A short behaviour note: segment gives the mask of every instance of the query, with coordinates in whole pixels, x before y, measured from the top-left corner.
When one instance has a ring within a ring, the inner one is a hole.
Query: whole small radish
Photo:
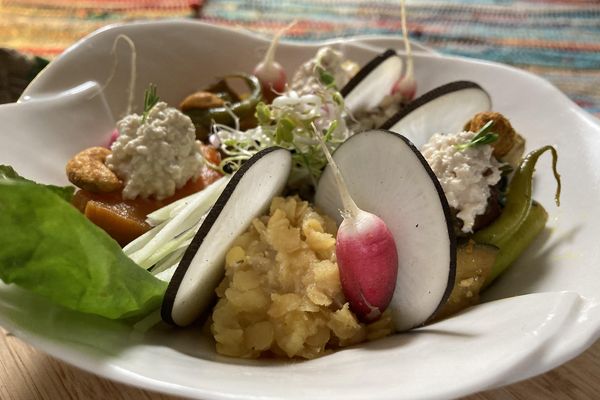
[[[110,149],[115,141],[117,140],[119,136],[119,132],[117,128],[115,128],[111,133],[107,147]]]
[[[416,82],[412,74],[412,70],[410,67],[406,69],[410,71],[408,72],[399,79],[394,86],[392,90],[392,94],[401,93],[402,97],[405,101],[409,101],[413,100],[416,94]],[[408,65],[411,66],[412,62]]]
[[[398,257],[396,245],[392,234],[383,220],[375,215],[360,209],[350,196],[342,175],[325,144],[322,135],[314,125],[312,126],[319,140],[333,173],[344,208],[341,212],[343,220],[338,230],[336,240],[336,255],[340,273],[340,278],[343,292],[352,310],[362,322],[370,322],[378,319],[390,303],[394,293],[398,269]]]
[[[277,32],[274,36],[263,60],[254,68],[253,73],[258,79],[261,85],[263,97],[269,103],[276,97],[285,91],[287,83],[287,77],[284,69],[275,59],[275,51],[281,36],[297,22],[295,21]]]
[[[406,72],[396,83],[392,89],[392,94],[400,93],[406,101],[410,101],[415,97],[417,88],[413,70],[413,61],[411,45],[408,36],[408,32],[406,20],[405,0],[401,0],[401,21],[403,38],[405,45],[407,61],[407,67]]]

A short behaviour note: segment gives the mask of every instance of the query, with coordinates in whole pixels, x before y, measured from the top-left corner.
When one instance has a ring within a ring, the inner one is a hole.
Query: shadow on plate
[[[33,335],[37,335],[52,340],[77,344],[92,348],[100,355],[113,356],[132,344],[130,336],[131,327],[125,323],[74,311],[49,303],[48,300],[12,285],[0,284],[0,324],[15,335],[27,340]]]
[[[513,265],[503,274],[482,295],[482,302],[486,302],[510,297],[533,293],[537,291],[536,289],[539,282],[543,281],[545,275],[551,273],[548,266],[552,265],[552,258],[559,254],[556,247],[569,246],[577,235],[582,230],[582,226],[576,226],[558,235],[553,229],[545,228],[543,232],[539,235]],[[553,244],[548,245],[551,239]]]

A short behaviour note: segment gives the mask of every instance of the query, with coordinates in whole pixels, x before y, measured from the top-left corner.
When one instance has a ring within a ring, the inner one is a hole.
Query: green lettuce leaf
[[[122,251],[118,244],[103,231],[88,220],[62,197],[50,188],[24,180],[11,179],[0,179],[0,279],[6,283],[13,283],[45,297],[58,304],[77,311],[99,315],[111,319],[134,318],[143,317],[160,306],[167,284],[159,280],[130,260]]]
[[[12,180],[29,182],[36,183],[23,177],[18,174],[11,166],[5,165],[0,165],[0,181],[7,180]],[[71,201],[75,190],[75,188],[71,186],[62,187],[53,185],[42,185],[40,184],[67,201]]]

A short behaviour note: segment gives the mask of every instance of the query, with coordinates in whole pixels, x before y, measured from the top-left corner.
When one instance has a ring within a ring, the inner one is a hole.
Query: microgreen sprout
[[[294,137],[293,136],[293,131],[296,127],[296,123],[291,119],[286,117],[281,119],[277,122],[275,130],[275,139],[276,143],[281,144],[282,142],[286,142],[290,143],[293,142]]]
[[[324,68],[321,66],[317,65],[316,67],[316,71],[318,75],[320,83],[327,88],[337,89],[336,88],[335,81],[335,77],[329,72]]]
[[[271,104],[259,103],[256,108],[257,127],[243,132],[236,128],[215,124],[212,129],[215,141],[219,143],[223,157],[220,165],[211,165],[211,168],[227,174],[234,172],[255,153],[264,148],[276,145],[291,150],[293,159],[293,165],[288,184],[292,187],[314,186],[327,162],[312,128],[312,123],[320,129],[331,152],[351,135],[344,122],[344,102],[335,86],[335,82],[331,74],[322,69],[315,71],[319,77],[320,87],[310,94],[300,95],[292,90],[275,98]]]
[[[338,122],[337,120],[333,120],[330,124],[328,128],[325,132],[324,139],[325,142],[331,141],[332,136],[338,126]]]
[[[159,96],[156,94],[157,90],[157,86],[151,83],[148,89],[146,89],[144,96],[144,111],[142,117],[142,123],[145,122],[150,111],[160,100]]]
[[[270,122],[271,118],[271,113],[268,106],[263,102],[259,102],[256,107],[256,116],[259,123],[260,124],[267,124]]]
[[[469,142],[453,146],[459,151],[462,151],[472,147],[485,144],[489,144],[493,143],[498,140],[499,136],[498,134],[491,131],[494,121],[490,120],[483,126]]]

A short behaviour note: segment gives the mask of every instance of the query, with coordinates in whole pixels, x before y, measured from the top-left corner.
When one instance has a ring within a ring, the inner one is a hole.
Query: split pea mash
[[[346,303],[342,292],[335,252],[335,239],[336,227],[334,221],[318,213],[306,202],[297,197],[276,197],[272,201],[268,215],[254,219],[248,230],[238,238],[226,256],[225,277],[216,290],[219,300],[213,312],[211,330],[216,341],[217,351],[224,355],[248,358],[271,355],[292,357],[315,358],[338,348],[380,338],[390,334],[393,329],[389,312],[385,312],[380,320],[367,325],[359,322]]]

